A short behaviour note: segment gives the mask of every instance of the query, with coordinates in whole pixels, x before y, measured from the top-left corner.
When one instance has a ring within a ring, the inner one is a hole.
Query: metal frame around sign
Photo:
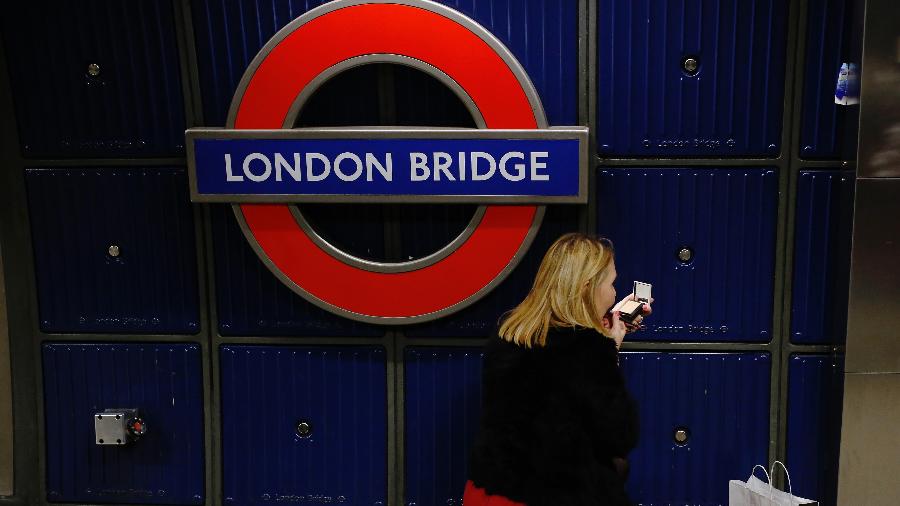
[[[515,129],[499,129],[431,128],[311,128],[276,130],[244,130],[209,128],[195,128],[186,130],[186,146],[191,200],[195,202],[246,203],[466,203],[491,204],[586,204],[588,200],[588,129],[584,127],[561,127],[537,130]],[[197,187],[197,168],[193,142],[198,139],[423,139],[449,139],[470,140],[474,139],[537,140],[565,140],[574,139],[579,141],[578,194],[573,196],[465,195],[369,195],[323,194],[310,195],[294,194],[200,194]]]

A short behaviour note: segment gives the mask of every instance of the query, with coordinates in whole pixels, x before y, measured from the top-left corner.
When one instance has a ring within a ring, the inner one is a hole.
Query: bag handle
[[[791,506],[793,505],[794,495],[793,497],[791,482],[789,473],[785,465],[781,461],[775,460],[772,464],[770,468],[770,475],[774,477],[775,467],[776,463],[781,466],[787,478],[789,498]],[[771,500],[774,494],[772,482],[770,478],[769,484],[770,488],[769,494],[769,499]]]
[[[771,485],[771,481],[769,473],[767,471],[764,466],[760,465],[755,465],[751,471],[751,474],[747,481],[749,482],[750,478],[752,478],[754,474],[756,469],[758,468],[762,469],[767,479],[766,481]]]

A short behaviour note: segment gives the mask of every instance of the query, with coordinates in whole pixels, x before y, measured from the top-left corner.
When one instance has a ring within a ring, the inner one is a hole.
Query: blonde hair
[[[506,315],[499,329],[499,334],[502,339],[528,348],[545,345],[550,327],[569,327],[580,326],[595,329],[605,335],[602,319],[607,308],[595,308],[595,289],[607,276],[614,257],[612,244],[609,240],[580,233],[570,233],[562,236],[552,244],[543,258],[531,289],[523,301]]]

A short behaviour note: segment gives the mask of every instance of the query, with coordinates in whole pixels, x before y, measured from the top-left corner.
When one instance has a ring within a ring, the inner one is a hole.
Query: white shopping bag
[[[729,481],[729,506],[819,506],[817,501],[792,495],[791,490],[790,477],[784,464],[775,460],[768,474],[762,465],[754,466],[750,477],[747,481],[733,480]],[[774,474],[776,464],[781,465],[787,477],[788,485],[788,492],[781,491],[773,487],[769,474]],[[762,469],[767,478],[767,482],[763,482],[753,474],[757,468]]]

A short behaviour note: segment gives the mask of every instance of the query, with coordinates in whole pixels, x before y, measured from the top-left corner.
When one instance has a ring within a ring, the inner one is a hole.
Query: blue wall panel
[[[846,335],[852,224],[854,175],[852,171],[824,170],[801,172],[798,179],[792,300],[791,340],[803,344],[840,344],[845,341]]]
[[[578,206],[548,206],[541,228],[531,247],[515,270],[498,286],[480,300],[465,309],[451,315],[429,323],[404,328],[405,335],[413,337],[486,337],[494,331],[502,314],[512,309],[522,301],[532,286],[536,272],[549,246],[564,233],[578,231]],[[400,238],[408,243],[414,241],[427,241],[431,236],[406,234]],[[431,244],[431,251],[435,251],[444,244]]]
[[[387,491],[386,365],[384,349],[374,347],[340,348],[253,346],[222,346],[220,355],[224,502],[228,504],[327,503],[385,506]],[[300,437],[295,429],[299,421],[310,423],[311,431],[308,437]]]
[[[226,205],[211,205],[216,282],[217,314],[219,332],[223,335],[376,336],[383,335],[383,328],[358,323],[332,314],[310,303],[289,289],[269,271],[249,245],[239,227],[230,206]],[[321,224],[329,239],[346,251],[359,256],[377,258],[383,255],[383,240],[382,217],[377,206],[332,206],[302,206],[311,223]]]
[[[32,168],[25,171],[38,291],[41,329],[47,332],[96,332],[195,333],[199,331],[197,265],[193,212],[189,201],[187,177],[183,168]],[[108,252],[111,245],[119,246],[120,255],[114,258]]]
[[[703,156],[778,155],[780,148],[788,3],[777,1],[738,0],[731,2],[704,0],[638,2],[631,0],[600,0],[598,10],[598,35],[597,126],[598,148],[602,156]],[[682,71],[682,61],[689,56],[700,62],[695,76]]]
[[[43,349],[43,375],[46,439],[47,499],[54,502],[105,503],[204,504],[205,486],[204,463],[203,380],[199,345],[193,344],[44,344]],[[94,414],[110,408],[138,408],[147,424],[147,432],[140,440],[127,446],[104,446],[95,444]]]
[[[482,350],[478,348],[439,348],[418,347],[406,349],[404,382],[405,398],[405,506],[430,505],[462,506],[462,498],[467,476],[468,453],[478,431],[481,405]]]
[[[856,159],[858,106],[843,106],[834,104],[834,95],[839,71],[842,63],[862,63],[852,53],[851,47],[853,43],[852,23],[855,6],[862,0],[809,0],[806,38],[806,48],[802,97],[802,124],[800,142],[800,155],[806,158],[833,158]]]
[[[772,169],[602,169],[597,179],[598,233],[611,239],[616,247],[617,285],[620,297],[630,292],[632,280],[652,282],[654,297],[661,302],[646,323],[647,330],[631,335],[632,340],[689,341],[768,341],[771,334],[777,201],[777,174]],[[694,255],[689,262],[682,262],[677,256],[682,247],[690,249]]]
[[[538,91],[550,122],[560,125],[577,123],[577,2],[569,0],[529,0],[522,2],[507,0],[440,0],[446,4],[472,17],[489,30],[508,47],[525,68]],[[193,15],[198,53],[205,121],[206,125],[223,125],[236,86],[248,64],[264,44],[282,27],[308,10],[324,3],[318,0],[258,3],[245,0],[234,2],[205,0],[193,3]]]
[[[577,15],[577,0],[439,0],[471,17],[490,31],[508,47],[523,66],[538,91],[549,122],[553,125],[573,125],[578,123],[577,108],[577,40],[578,36]]]
[[[767,463],[769,432],[770,356],[763,353],[667,353],[632,352],[620,354],[621,365],[628,387],[638,403],[641,422],[639,446],[629,456],[631,471],[626,485],[631,501],[644,506],[682,504],[710,506],[728,504],[728,481],[734,479],[746,480],[753,466]],[[688,440],[682,445],[675,443],[674,434],[679,428],[688,431]]]
[[[3,34],[23,150],[26,156],[61,157],[87,156],[96,157],[153,156],[175,155],[183,152],[185,123],[179,60],[176,45],[172,3],[149,0],[122,2],[111,0],[93,0],[88,2],[22,2],[2,17]],[[91,77],[88,72],[88,64],[99,64],[100,74]]]
[[[836,504],[841,427],[844,372],[844,356],[814,355],[795,355],[790,358],[787,424],[787,464],[791,474],[792,484],[795,495],[816,500],[823,506],[832,506]]]

